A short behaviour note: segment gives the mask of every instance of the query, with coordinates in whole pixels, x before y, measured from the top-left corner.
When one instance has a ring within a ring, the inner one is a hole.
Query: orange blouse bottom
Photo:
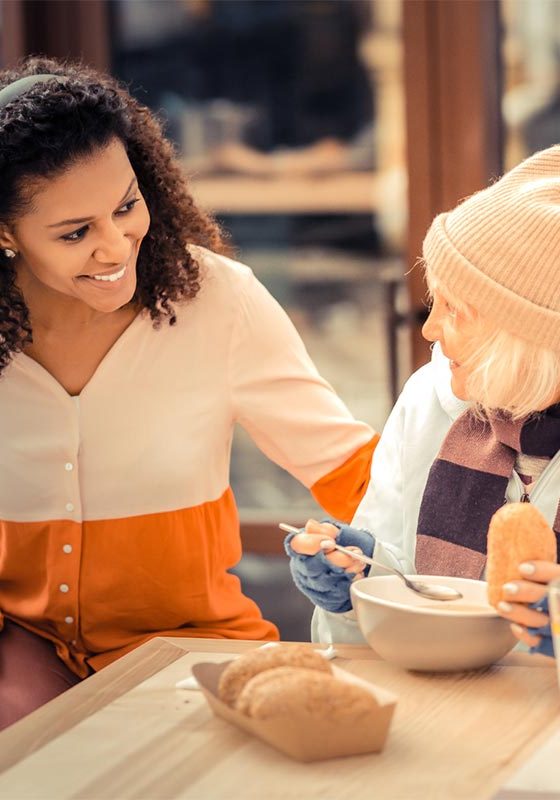
[[[7,618],[54,643],[59,657],[73,672],[82,677],[105,666],[149,639],[158,636],[275,640],[279,638],[277,627],[262,618],[256,604],[242,593],[239,579],[227,571],[242,558],[238,516],[232,491],[228,488],[218,500],[185,509],[120,519],[87,521],[80,523],[64,520],[45,523],[0,522],[0,608]]]

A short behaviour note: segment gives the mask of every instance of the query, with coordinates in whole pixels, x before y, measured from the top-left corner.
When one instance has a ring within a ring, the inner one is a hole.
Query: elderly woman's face
[[[40,183],[28,211],[18,219],[10,233],[13,244],[6,244],[18,253],[15,263],[19,284],[25,296],[26,288],[48,300],[62,294],[101,312],[111,312],[125,305],[132,299],[136,286],[136,264],[140,245],[149,228],[150,219],[148,209],[140,192],[134,172],[122,143],[116,139],[107,146],[70,168],[60,176]]]
[[[464,363],[472,353],[477,343],[473,340],[471,331],[466,332],[466,322],[461,313],[451,305],[441,291],[435,289],[433,293],[433,301],[431,311],[422,329],[423,337],[431,342],[439,342],[443,353],[449,360],[451,372],[451,387],[456,397],[465,400],[469,399],[466,387],[468,376],[468,370]]]

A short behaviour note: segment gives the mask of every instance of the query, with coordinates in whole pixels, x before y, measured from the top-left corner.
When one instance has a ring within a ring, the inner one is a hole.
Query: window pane
[[[560,141],[560,3],[556,0],[502,0],[501,7],[504,34],[502,52],[504,75],[503,113],[505,128],[505,169],[511,168],[526,156]]]

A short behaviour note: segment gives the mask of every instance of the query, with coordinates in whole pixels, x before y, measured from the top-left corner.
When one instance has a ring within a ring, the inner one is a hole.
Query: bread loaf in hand
[[[490,604],[496,606],[503,598],[502,587],[504,583],[522,578],[518,568],[520,564],[527,561],[540,560],[556,561],[557,555],[556,536],[541,513],[530,503],[509,503],[502,506],[492,517],[488,533],[487,560],[486,576],[488,587],[488,599]]]

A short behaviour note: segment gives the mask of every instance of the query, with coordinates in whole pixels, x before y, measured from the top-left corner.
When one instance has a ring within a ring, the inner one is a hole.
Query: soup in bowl
[[[353,583],[351,588],[352,600],[361,631],[368,643],[383,659],[408,669],[426,671],[459,671],[486,667],[503,657],[517,643],[507,623],[488,603],[486,596],[486,582],[454,577],[448,577],[415,575],[410,577],[457,589],[463,596],[461,600],[447,601],[430,600],[413,593],[397,576],[377,576],[361,579]]]

